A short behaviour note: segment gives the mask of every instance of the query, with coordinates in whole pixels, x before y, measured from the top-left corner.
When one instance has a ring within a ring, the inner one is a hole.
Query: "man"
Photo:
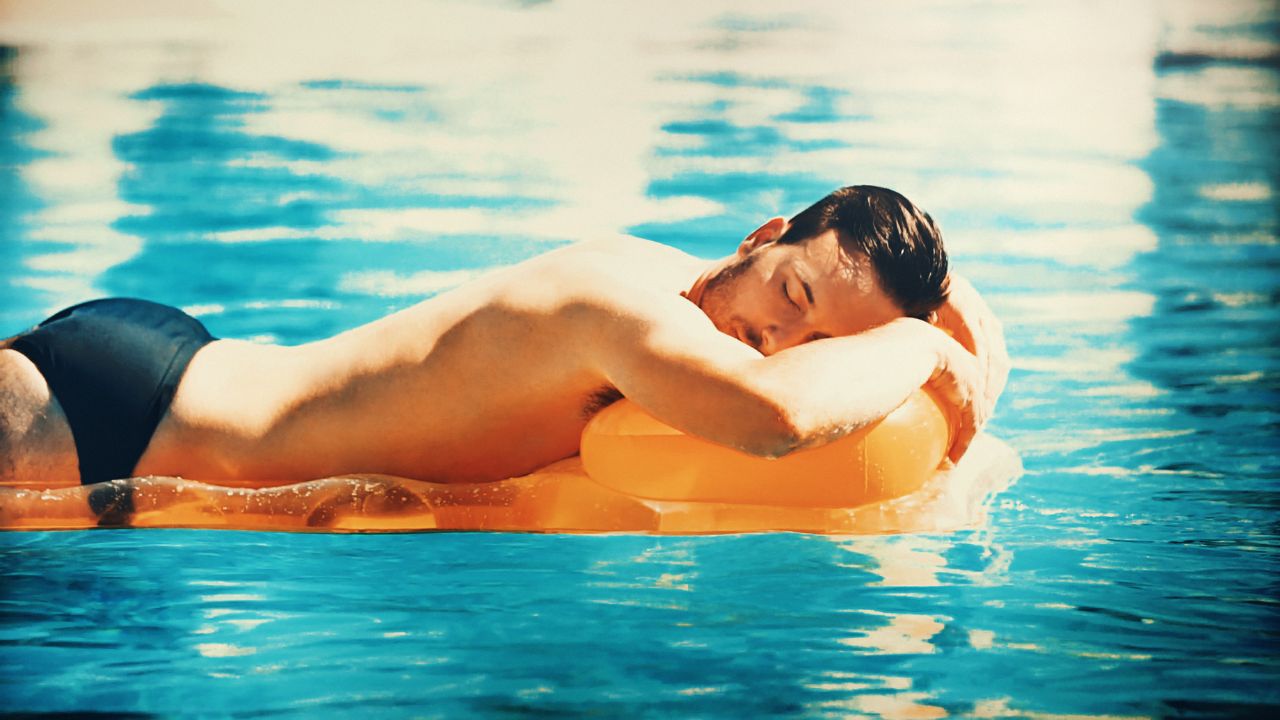
[[[961,420],[950,458],[958,459],[993,407],[1008,371],[998,324],[967,282],[949,274],[940,235],[931,218],[896,192],[868,185],[840,189],[791,219],[773,218],[748,235],[734,255],[711,263],[638,238],[587,242],[553,251],[331,338],[291,348],[212,338],[197,321],[172,308],[127,299],[77,305],[0,347],[0,483],[61,486],[133,475],[171,475],[215,482],[287,482],[351,473],[377,473],[434,481],[496,480],[523,474],[577,453],[581,430],[594,412],[623,395],[683,431],[768,458],[827,442],[878,419],[927,382],[958,409]],[[973,348],[973,355],[927,319],[936,314],[937,322]]]

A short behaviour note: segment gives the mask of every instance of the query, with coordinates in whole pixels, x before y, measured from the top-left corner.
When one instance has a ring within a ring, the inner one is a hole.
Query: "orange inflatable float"
[[[822,447],[800,451],[775,460],[757,458],[675,431],[624,399],[598,414],[584,430],[580,454],[523,477],[488,483],[433,483],[383,476],[347,476],[276,487],[227,487],[173,478],[140,478],[52,490],[0,488],[0,529],[72,529],[96,527],[173,527],[348,532],[463,530],[546,532],[630,532],[672,534],[789,531],[842,534],[894,530],[895,504],[921,491],[938,472],[950,443],[949,417],[927,391],[917,391],[899,408],[876,424]]]

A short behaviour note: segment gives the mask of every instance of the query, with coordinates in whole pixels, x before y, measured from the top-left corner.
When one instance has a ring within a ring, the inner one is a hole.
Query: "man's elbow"
[[[739,449],[755,457],[774,459],[783,457],[804,446],[806,441],[805,434],[797,423],[785,414],[779,413],[769,422],[764,424],[740,445]]]

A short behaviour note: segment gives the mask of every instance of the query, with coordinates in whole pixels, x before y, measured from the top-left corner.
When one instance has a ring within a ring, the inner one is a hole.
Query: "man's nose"
[[[794,333],[789,328],[778,325],[768,325],[761,329],[761,343],[760,352],[767,356],[781,351],[791,346]]]

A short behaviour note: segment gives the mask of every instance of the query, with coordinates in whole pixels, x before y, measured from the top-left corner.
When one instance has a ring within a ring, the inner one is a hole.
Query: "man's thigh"
[[[74,440],[64,412],[34,364],[22,354],[10,349],[0,349],[0,484],[40,487],[54,487],[79,484],[79,470]]]

